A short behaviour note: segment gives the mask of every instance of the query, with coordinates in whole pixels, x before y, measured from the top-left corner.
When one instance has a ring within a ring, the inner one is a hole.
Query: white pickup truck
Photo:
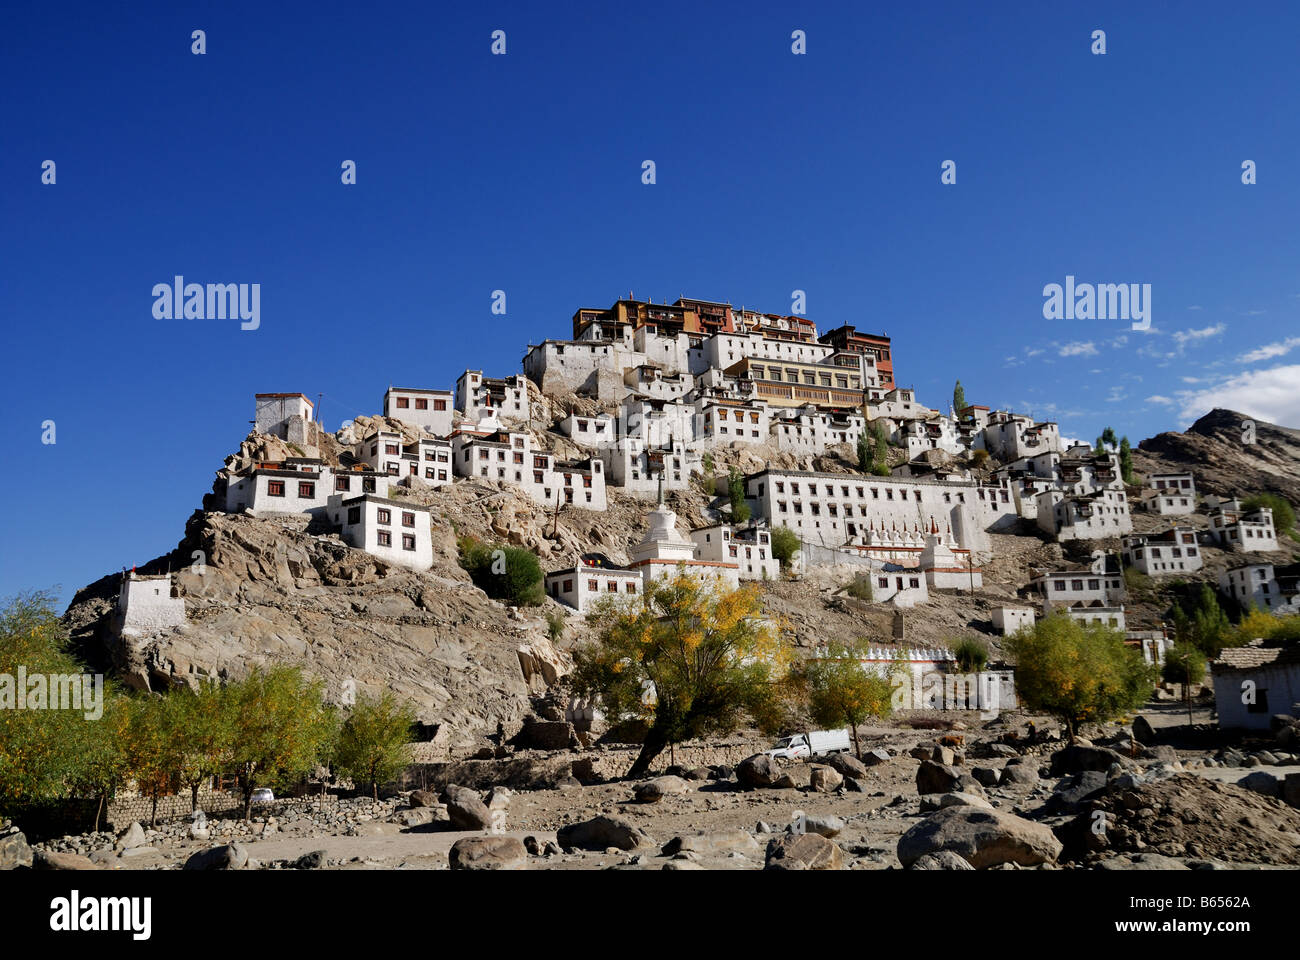
[[[835,753],[847,753],[851,748],[849,730],[845,728],[831,731],[812,731],[783,738],[764,754],[777,759],[803,759]]]

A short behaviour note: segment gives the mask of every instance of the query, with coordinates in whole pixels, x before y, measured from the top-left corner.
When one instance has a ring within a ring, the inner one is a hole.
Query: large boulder
[[[861,779],[867,776],[867,767],[864,762],[849,754],[839,753],[827,758],[826,764],[844,778],[855,779]],[[884,758],[888,759],[887,753]],[[879,758],[874,758],[878,762]]]
[[[476,791],[450,783],[443,791],[440,798],[446,808],[449,820],[455,829],[466,830],[488,830],[492,823],[492,815]]]
[[[438,803],[437,795],[434,792],[426,790],[415,790],[409,796],[409,803],[412,808],[431,807]]]
[[[1300,808],[1300,773],[1288,773],[1283,781],[1282,798],[1285,802],[1294,807]]]
[[[678,836],[669,841],[661,850],[663,855],[672,856],[682,853],[692,853],[703,856],[737,852],[747,856],[758,856],[762,851],[758,843],[748,832],[738,828],[717,830],[686,837]]]
[[[924,759],[919,765],[916,778],[918,794],[965,792],[980,794],[983,789],[979,782],[969,773],[960,772],[952,766],[935,763]]]
[[[755,754],[741,761],[735,768],[736,778],[740,785],[747,788],[759,788],[772,787],[782,776],[781,768],[775,759],[764,754]]]
[[[944,851],[957,853],[977,869],[1012,863],[1028,866],[1055,861],[1063,846],[1048,827],[1005,813],[968,806],[952,806],[938,811],[910,829],[898,841],[898,857],[904,868],[909,867],[923,856]]]
[[[1265,771],[1258,771],[1247,775],[1237,781],[1237,785],[1266,796],[1282,799],[1282,784],[1274,775]]]
[[[1130,760],[1114,750],[1100,746],[1074,744],[1052,754],[1049,773],[1053,777],[1061,777],[1082,772],[1086,770],[1106,772],[1115,764],[1127,769],[1133,766]]]
[[[512,870],[523,869],[527,864],[528,853],[522,841],[516,837],[503,836],[463,837],[453,845],[449,854],[451,870]]]
[[[558,844],[563,848],[573,848],[602,851],[611,847],[626,850],[635,850],[652,845],[653,841],[639,828],[623,818],[606,815],[601,815],[589,820],[564,826],[557,833]]]
[[[1138,715],[1133,722],[1132,727],[1132,737],[1139,743],[1145,746],[1150,746],[1157,743],[1157,736],[1155,731],[1150,722],[1142,715]]]
[[[144,830],[138,822],[133,822],[118,835],[115,845],[116,850],[121,851],[144,846],[149,844]]]
[[[1061,781],[1053,794],[1048,800],[1048,809],[1055,813],[1076,813],[1082,804],[1101,795],[1107,788],[1107,774],[1092,770],[1086,770]]]
[[[833,792],[843,784],[844,776],[830,767],[817,766],[812,769],[810,776],[810,788],[817,792]]]
[[[211,848],[196,853],[187,860],[183,869],[188,870],[237,870],[245,868],[249,861],[248,850],[241,844],[237,842]]]
[[[40,870],[65,871],[96,870],[103,869],[100,865],[96,864],[84,856],[70,853],[43,851],[38,851],[34,853],[33,869]]]
[[[639,803],[657,803],[670,794],[683,794],[689,792],[687,781],[680,777],[673,775],[666,775],[638,784],[634,789],[634,798]]]
[[[843,868],[843,853],[835,842],[818,834],[805,833],[783,835],[770,840],[766,851],[765,870],[837,870]]]
[[[13,830],[0,837],[0,870],[6,870],[22,868],[30,868],[33,864],[33,853],[23,833],[17,830]]]
[[[863,754],[861,762],[867,767],[888,763],[892,758],[888,751],[884,749],[873,749]]]

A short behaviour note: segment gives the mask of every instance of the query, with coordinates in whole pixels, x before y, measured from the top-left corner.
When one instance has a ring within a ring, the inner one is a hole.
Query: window
[[[405,409],[409,408],[409,399],[405,397],[397,397],[397,407],[400,409]]]
[[[398,455],[400,452],[397,444],[387,443],[389,444],[385,444],[385,451],[386,455]]]
[[[391,546],[391,533],[387,531],[377,531],[377,545],[385,547]]]
[[[351,507],[348,510],[347,519],[348,525],[354,525],[361,522],[361,512],[360,507]]]
[[[428,410],[428,400],[425,398],[416,398],[416,410]]]
[[[629,581],[625,585],[625,592],[631,594],[636,594],[636,586],[635,582]]]
[[[414,535],[408,534],[404,534],[402,538],[403,549],[409,551],[414,551],[416,548],[416,539]]]
[[[379,508],[377,511],[377,523],[387,525],[391,523],[391,510],[384,508]]]
[[[446,411],[446,399],[435,399],[434,403],[434,407],[435,411]]]
[[[598,580],[594,579],[589,579],[587,584],[588,590],[593,591],[599,591],[599,584]]]
[[[362,491],[368,493],[373,493],[376,489],[376,482],[374,477],[362,477]]]
[[[335,491],[350,491],[350,478],[348,477],[340,476],[335,478]]]
[[[402,511],[402,525],[406,527],[415,527],[415,516],[414,512]]]
[[[268,495],[276,497],[285,497],[285,483],[281,480],[269,480],[267,487]]]
[[[304,499],[313,499],[315,495],[315,483],[308,481],[299,482],[298,497]]]

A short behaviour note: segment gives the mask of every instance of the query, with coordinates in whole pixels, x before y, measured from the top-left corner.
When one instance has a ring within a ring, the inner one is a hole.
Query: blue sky
[[[572,312],[628,293],[669,301],[683,294],[787,313],[796,288],[822,330],[847,322],[894,337],[896,377],[932,406],[946,407],[958,377],[972,401],[1058,419],[1065,434],[1094,438],[1106,424],[1135,439],[1182,427],[1217,403],[1300,426],[1300,308],[1296,224],[1300,7],[1268,3],[1241,14],[1219,4],[817,4],[458,4],[51,3],[10,9],[0,39],[0,302],[10,359],[2,390],[8,469],[1,473],[0,594],[57,586],[66,601],[83,583],[172,549],[224,459],[247,433],[255,391],[323,393],[321,418],[331,430],[356,413],[375,413],[387,385],[449,387],[465,367],[516,373],[527,343],[567,335]],[[1042,288],[1070,274],[1082,282],[1152,284],[1152,331],[1138,334],[1124,321],[1045,321]],[[234,320],[155,320],[151,288],[179,273],[194,282],[261,283],[261,327],[244,332]],[[495,289],[507,291],[507,316],[490,314]],[[207,53],[191,54],[191,30],[206,30]],[[506,31],[507,55],[489,53],[494,29]],[[357,162],[357,185],[340,183],[342,161]],[[1106,30],[1106,55],[1090,53],[1092,30]],[[940,184],[942,161],[956,161],[957,184]],[[791,53],[792,30],[806,30],[807,54]],[[1256,162],[1258,184],[1241,184],[1242,161]],[[42,161],[55,160],[57,183],[41,184]],[[657,183],[640,183],[645,159],[656,161]],[[40,443],[45,420],[56,421],[56,444]]]

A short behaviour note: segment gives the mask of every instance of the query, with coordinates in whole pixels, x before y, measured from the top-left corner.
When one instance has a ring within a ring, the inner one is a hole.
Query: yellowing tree
[[[789,649],[777,628],[763,619],[759,593],[752,585],[733,590],[678,570],[676,574],[654,581],[633,606],[608,604],[593,614],[601,632],[598,640],[576,651],[572,684],[577,695],[597,697],[612,720],[641,717],[650,723],[642,748],[628,775],[637,776],[648,770],[652,761],[669,745],[701,736],[731,732],[746,716],[763,725],[778,714],[773,704],[785,694],[782,685],[789,662]]]
[[[813,722],[822,727],[846,726],[852,734],[856,755],[862,757],[857,727],[872,718],[884,718],[891,714],[893,685],[890,677],[871,672],[863,667],[861,644],[856,642],[826,648],[827,656],[807,660],[800,671],[807,691],[808,713]]]
[[[1145,663],[1139,650],[1125,645],[1123,633],[1096,623],[1082,625],[1060,611],[1038,622],[1034,628],[1020,631],[1008,638],[1005,647],[1015,659],[1017,696],[1026,707],[1055,715],[1065,724],[1071,741],[1075,739],[1080,724],[1105,720],[1138,707],[1150,696],[1159,671]]]

